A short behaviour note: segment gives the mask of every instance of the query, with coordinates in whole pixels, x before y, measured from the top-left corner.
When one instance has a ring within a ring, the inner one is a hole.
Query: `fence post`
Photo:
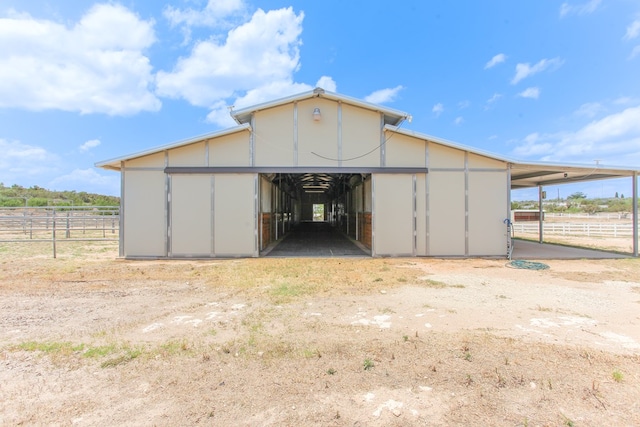
[[[54,260],[57,256],[56,251],[56,216],[55,207],[53,208],[52,221],[52,238],[53,256]]]

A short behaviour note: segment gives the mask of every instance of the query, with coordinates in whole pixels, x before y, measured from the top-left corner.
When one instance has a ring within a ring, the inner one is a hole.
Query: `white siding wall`
[[[141,170],[125,170],[121,173],[124,173],[125,186],[124,199],[124,255],[136,257],[166,257],[166,217],[165,175],[163,171]]]

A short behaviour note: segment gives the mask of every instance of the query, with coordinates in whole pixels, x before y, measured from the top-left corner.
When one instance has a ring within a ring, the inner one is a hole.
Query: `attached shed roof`
[[[238,124],[243,124],[250,123],[251,117],[253,113],[259,111],[298,101],[314,98],[323,98],[343,102],[343,103],[383,113],[385,125],[398,125],[411,117],[408,113],[392,109],[346,96],[330,92],[320,88],[315,88],[314,90],[283,98],[241,109],[233,111],[231,114]]]
[[[484,151],[429,135],[388,125],[384,129],[430,141],[478,155],[506,162],[511,165],[511,189],[518,189],[549,185],[567,184],[579,182],[614,178],[631,177],[640,173],[640,167],[613,166],[598,164],[557,163],[549,162],[526,162]]]

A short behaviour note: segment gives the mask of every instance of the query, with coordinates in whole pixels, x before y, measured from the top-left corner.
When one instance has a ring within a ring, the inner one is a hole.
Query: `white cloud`
[[[85,113],[104,113],[112,115],[126,115],[144,111],[157,111],[161,104],[150,89],[153,82],[152,67],[143,52],[156,41],[152,21],[144,21],[123,6],[116,4],[97,4],[85,13],[77,24],[70,27],[52,21],[35,19],[25,14],[14,14],[10,17],[0,19],[0,107],[21,108],[32,110],[55,109]]]
[[[563,17],[570,14],[574,14],[581,15],[593,13],[598,7],[602,0],[591,0],[587,2],[575,5],[571,5],[566,2],[561,5],[560,12],[560,16]]]
[[[116,174],[102,175],[92,168],[86,169],[76,169],[69,173],[58,177],[50,181],[47,185],[48,189],[62,191],[66,190],[71,191],[84,191],[94,193],[110,195],[119,195],[120,191],[120,177]]]
[[[501,53],[496,55],[490,60],[486,63],[484,69],[488,69],[493,67],[496,65],[505,61],[507,57],[505,54]]]
[[[539,88],[535,87],[529,87],[523,91],[518,94],[518,96],[525,98],[538,99],[539,97],[540,92]]]
[[[250,21],[229,31],[226,40],[222,43],[212,39],[198,42],[188,57],[180,58],[171,72],[160,71],[157,75],[158,94],[174,98],[182,98],[194,105],[206,107],[213,107],[233,96],[240,96],[248,90],[273,85],[291,86],[292,74],[299,69],[299,49],[302,27],[303,13],[297,15],[289,8],[265,12],[261,10],[256,11]]]
[[[226,20],[230,17],[239,14],[245,10],[245,6],[243,0],[209,0],[203,10],[185,9],[181,9],[168,6],[163,10],[163,14],[172,26],[183,24],[189,26],[226,26]]]
[[[472,103],[468,100],[465,100],[458,103],[458,107],[460,110],[468,108],[471,104]]]
[[[637,38],[640,34],[640,19],[636,19],[627,27],[626,32],[623,38],[625,40],[631,40]]]
[[[380,104],[394,101],[398,94],[403,88],[403,86],[399,85],[393,88],[389,88],[378,90],[365,97],[364,100],[368,102],[373,103]]]
[[[634,58],[639,55],[640,55],[640,45],[634,47],[628,58],[630,60]]]
[[[609,115],[601,119],[593,121],[575,132],[563,132],[542,135],[534,134],[527,137],[513,152],[514,156],[529,158],[533,157],[539,160],[548,161],[566,161],[590,164],[595,159],[602,159],[602,164],[617,165],[636,165],[640,164],[640,109],[639,105]]]
[[[595,102],[591,103],[587,103],[583,104],[574,113],[575,116],[582,117],[592,118],[605,110],[605,109],[600,103]]]
[[[337,87],[336,83],[331,77],[327,76],[322,76],[318,81],[315,86],[318,87],[330,92],[335,92],[337,91]]]
[[[312,90],[315,87],[319,87],[331,92],[335,92],[337,87],[335,82],[330,76],[322,76],[318,81],[314,87],[301,83],[295,83],[290,80],[282,81],[275,81],[247,91],[244,95],[236,98],[232,103],[234,109],[240,109],[262,103]],[[210,107],[211,111],[207,116],[207,122],[214,123],[222,127],[230,127],[238,124],[231,117],[229,107],[225,100],[221,100]]]
[[[9,183],[15,183],[26,178],[36,178],[55,171],[60,160],[58,156],[49,152],[45,149],[41,147],[24,144],[18,141],[7,141],[0,138],[0,152],[3,154],[0,157],[0,182]]]
[[[432,111],[436,116],[440,116],[440,114],[444,111],[444,107],[442,103],[438,103],[433,106]]]
[[[559,67],[563,64],[563,60],[559,58],[555,58],[551,59],[543,59],[538,62],[532,66],[528,63],[518,63],[516,66],[516,73],[511,82],[511,84],[516,84],[520,81],[532,75],[546,70],[550,68],[555,69]]]
[[[494,93],[494,95],[486,101],[485,110],[491,109],[493,105],[501,98],[502,98],[502,95],[498,93]]]
[[[96,139],[92,139],[87,141],[80,146],[79,149],[82,152],[86,152],[93,148],[98,147],[101,143],[101,141]]]
[[[463,124],[464,122],[464,118],[462,116],[458,116],[454,121],[454,124],[457,126],[459,126]]]

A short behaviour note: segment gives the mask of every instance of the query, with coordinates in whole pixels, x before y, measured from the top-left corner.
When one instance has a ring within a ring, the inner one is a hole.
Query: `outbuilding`
[[[540,185],[544,179],[566,179],[568,172],[577,177],[582,169],[566,166],[523,163],[405,129],[402,125],[411,118],[407,113],[316,88],[312,91],[231,112],[238,126],[99,163],[95,166],[121,172],[121,200],[120,255],[127,258],[182,258],[257,257],[301,223],[320,219],[343,233],[363,247],[373,256],[507,257],[510,249],[508,226],[511,188]],[[636,196],[637,171],[625,169],[599,170],[604,177],[632,176]]]

